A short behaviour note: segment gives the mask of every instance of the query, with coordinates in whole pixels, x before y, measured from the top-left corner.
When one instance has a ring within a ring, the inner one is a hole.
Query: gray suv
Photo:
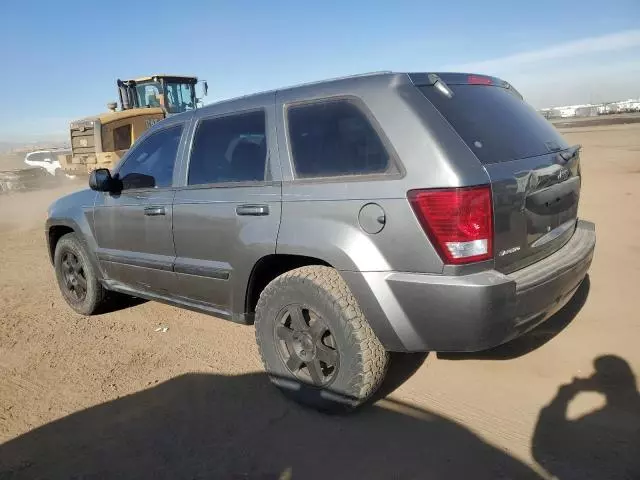
[[[46,228],[47,243],[63,296],[73,309],[86,316],[98,311],[115,292],[156,300],[254,326],[260,351],[269,378],[289,396],[320,409],[358,406],[374,393],[385,376],[389,351],[477,351],[505,343],[540,323],[564,305],[580,285],[590,265],[595,247],[595,225],[577,218],[581,179],[578,146],[569,146],[559,133],[527,104],[512,86],[498,78],[460,73],[392,73],[388,72],[333,80],[247,96],[167,118],[142,136],[112,172],[102,169],[91,172],[90,189],[61,198],[50,207]]]

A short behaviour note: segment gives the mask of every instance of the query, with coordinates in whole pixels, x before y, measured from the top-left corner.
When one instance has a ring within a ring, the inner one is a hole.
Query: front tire
[[[91,315],[100,309],[106,302],[106,291],[99,281],[94,268],[81,242],[74,233],[69,233],[60,238],[56,245],[54,256],[54,266],[59,287],[64,299],[77,312],[84,315]]]
[[[262,292],[256,308],[256,337],[263,363],[272,382],[288,397],[308,406],[325,411],[338,411],[352,409],[362,404],[374,394],[384,379],[388,363],[388,354],[370,327],[349,288],[336,270],[323,266],[306,266],[285,273],[273,280]]]

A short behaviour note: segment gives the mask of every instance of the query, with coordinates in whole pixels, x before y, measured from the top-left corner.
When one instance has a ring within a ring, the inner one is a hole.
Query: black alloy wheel
[[[70,251],[67,250],[62,253],[61,263],[63,279],[63,285],[69,295],[77,302],[83,302],[86,297],[87,291],[87,281],[85,272],[85,268],[82,261],[77,255]]]
[[[295,304],[284,308],[275,325],[275,336],[278,352],[287,368],[295,377],[304,382],[319,387],[326,387],[335,378],[339,370],[339,355],[336,341],[329,328],[322,318],[311,309],[303,305]]]
[[[339,272],[330,267],[319,265],[309,265],[290,270],[273,279],[262,291],[255,309],[255,332],[260,355],[270,380],[285,396],[302,404],[321,411],[334,413],[348,411],[366,402],[378,388],[385,376],[389,356],[365,318],[356,300]]]

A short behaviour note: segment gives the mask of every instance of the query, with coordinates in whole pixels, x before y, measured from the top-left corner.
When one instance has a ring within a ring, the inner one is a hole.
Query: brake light
[[[489,185],[477,187],[423,190],[413,190],[408,192],[408,199],[420,223],[445,263],[452,264],[462,264],[486,260],[493,258],[493,221],[491,191]]]
[[[473,75],[469,75],[467,79],[467,83],[471,85],[493,85],[493,81],[492,78],[483,76]]]

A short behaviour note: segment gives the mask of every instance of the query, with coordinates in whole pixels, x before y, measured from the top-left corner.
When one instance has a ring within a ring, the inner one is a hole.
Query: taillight
[[[462,264],[491,259],[493,255],[493,221],[491,191],[489,185],[475,187],[423,190],[413,190],[408,192],[408,198],[415,213],[422,226],[446,264]]]

